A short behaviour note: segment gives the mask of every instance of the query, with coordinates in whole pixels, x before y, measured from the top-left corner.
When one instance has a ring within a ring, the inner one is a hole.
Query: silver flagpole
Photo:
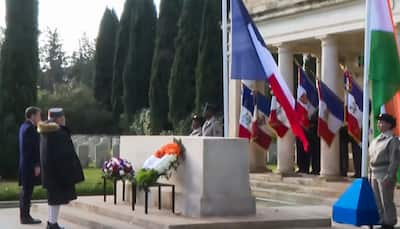
[[[227,0],[222,0],[222,46],[223,54],[222,52],[223,58],[223,85],[224,107],[224,136],[228,138],[229,132],[229,84],[228,67],[227,48],[228,44],[227,35]]]
[[[366,0],[365,13],[365,23],[364,46],[364,69],[363,100],[363,109],[362,132],[362,172],[361,174],[363,178],[368,178],[368,143],[369,121],[369,86],[368,74],[369,70],[370,52],[370,30],[369,32],[370,20],[369,18],[370,14],[370,0]]]

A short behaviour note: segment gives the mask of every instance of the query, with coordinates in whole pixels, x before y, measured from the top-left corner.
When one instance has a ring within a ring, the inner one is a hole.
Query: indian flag
[[[400,66],[398,46],[397,41],[397,37],[393,20],[390,2],[389,0],[374,0],[369,1],[370,7],[370,11],[368,16],[369,24],[368,30],[370,37],[369,68],[368,76],[371,82],[372,90],[372,104],[374,119],[376,123],[376,116],[382,112],[392,114],[399,122],[400,118]],[[399,124],[396,129],[396,134],[400,134]],[[375,122],[375,135],[378,134]]]

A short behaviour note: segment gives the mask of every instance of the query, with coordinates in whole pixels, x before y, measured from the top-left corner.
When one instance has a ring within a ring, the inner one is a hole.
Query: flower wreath
[[[172,170],[176,170],[179,165],[179,159],[181,158],[184,151],[184,148],[180,140],[176,139],[172,139],[174,141],[163,146],[158,150],[144,162],[143,168],[137,172],[135,177],[136,185],[141,189],[148,189],[149,186],[155,184],[160,176],[165,176],[168,180],[172,174]]]
[[[109,160],[104,162],[103,165],[102,169],[104,177],[110,179],[114,178],[118,179],[133,180],[135,173],[133,166],[131,163],[124,159],[118,158],[114,158],[114,157]]]

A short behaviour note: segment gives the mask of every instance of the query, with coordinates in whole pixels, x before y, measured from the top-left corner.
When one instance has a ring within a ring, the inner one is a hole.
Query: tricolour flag
[[[368,31],[370,34],[370,52],[365,55],[369,55],[369,69],[368,74],[372,89],[372,100],[373,114],[375,118],[383,110],[400,120],[400,96],[399,92],[400,86],[400,65],[398,47],[395,28],[390,4],[389,0],[374,0],[368,2],[371,4],[369,13],[368,14],[369,26]],[[400,133],[399,129],[400,125],[397,125],[396,132],[398,136]],[[375,134],[378,135],[378,130],[375,128]]]
[[[242,1],[243,0],[231,0],[232,22],[232,70],[231,74],[233,79],[238,79],[257,80],[266,78],[275,96],[285,112],[291,127],[293,134],[297,136],[303,143],[305,149],[308,150],[308,142],[300,123],[299,117],[295,109],[295,100],[285,81],[280,74],[277,66],[271,54],[266,47],[263,39],[253,22],[249,14]]]
[[[267,122],[269,116],[270,110],[270,102],[265,95],[264,95],[259,92],[257,92],[255,96],[255,102],[256,100],[255,107],[253,116],[252,131],[252,141],[264,149],[267,150],[272,140],[271,135]]]
[[[318,93],[316,89],[315,85],[308,77],[301,67],[299,65],[298,70],[298,80],[297,99],[296,110],[300,117],[301,123],[303,127],[308,128],[310,119],[314,112],[316,112],[318,105]]]
[[[255,103],[254,97],[252,91],[247,85],[243,83],[242,86],[242,95],[241,110],[239,124],[239,137],[243,138],[247,138],[250,139],[252,134],[252,122]]]
[[[344,121],[344,110],[343,103],[338,96],[334,94],[334,92],[329,89],[323,82],[317,80],[317,86],[319,97],[319,107],[318,130],[318,134],[329,146],[332,143],[336,134],[343,125]]]
[[[269,118],[269,124],[271,127],[275,132],[278,137],[284,137],[287,132],[288,131],[290,126],[288,122],[285,114],[282,108],[278,102],[275,96],[272,96],[271,103],[270,113]]]
[[[361,141],[362,114],[363,110],[363,93],[362,89],[358,86],[356,82],[354,82],[351,75],[349,71],[345,71],[344,77],[345,79],[345,88],[347,92],[346,99],[346,107],[345,120],[347,124],[348,133],[356,142],[360,143]]]

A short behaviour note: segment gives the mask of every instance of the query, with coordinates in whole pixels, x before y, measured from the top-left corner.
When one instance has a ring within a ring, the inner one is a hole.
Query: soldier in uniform
[[[192,133],[191,131],[190,136],[202,136],[202,121],[201,117],[197,116],[199,115],[194,115],[192,118],[192,124],[191,129],[192,127]]]
[[[21,187],[20,196],[20,224],[40,224],[41,220],[33,219],[30,214],[31,200],[34,186],[40,184],[40,137],[36,130],[36,126],[41,120],[41,110],[36,107],[28,107],[25,112],[26,121],[21,126],[19,130],[19,183]]]
[[[397,222],[397,217],[396,208],[394,202],[394,192],[396,184],[396,174],[400,160],[400,142],[397,137],[395,137],[392,130],[396,127],[396,119],[392,116],[388,114],[381,114],[378,118],[378,129],[380,130],[381,134],[374,139],[369,147],[370,163],[370,167],[372,171],[372,180],[371,182],[379,212],[382,226],[381,228],[386,229],[394,228],[394,226]]]
[[[204,111],[204,117],[206,120],[202,128],[202,136],[215,137],[223,137],[223,131],[222,124],[217,119],[215,116],[216,114],[216,108],[215,106],[210,104],[206,104]]]

